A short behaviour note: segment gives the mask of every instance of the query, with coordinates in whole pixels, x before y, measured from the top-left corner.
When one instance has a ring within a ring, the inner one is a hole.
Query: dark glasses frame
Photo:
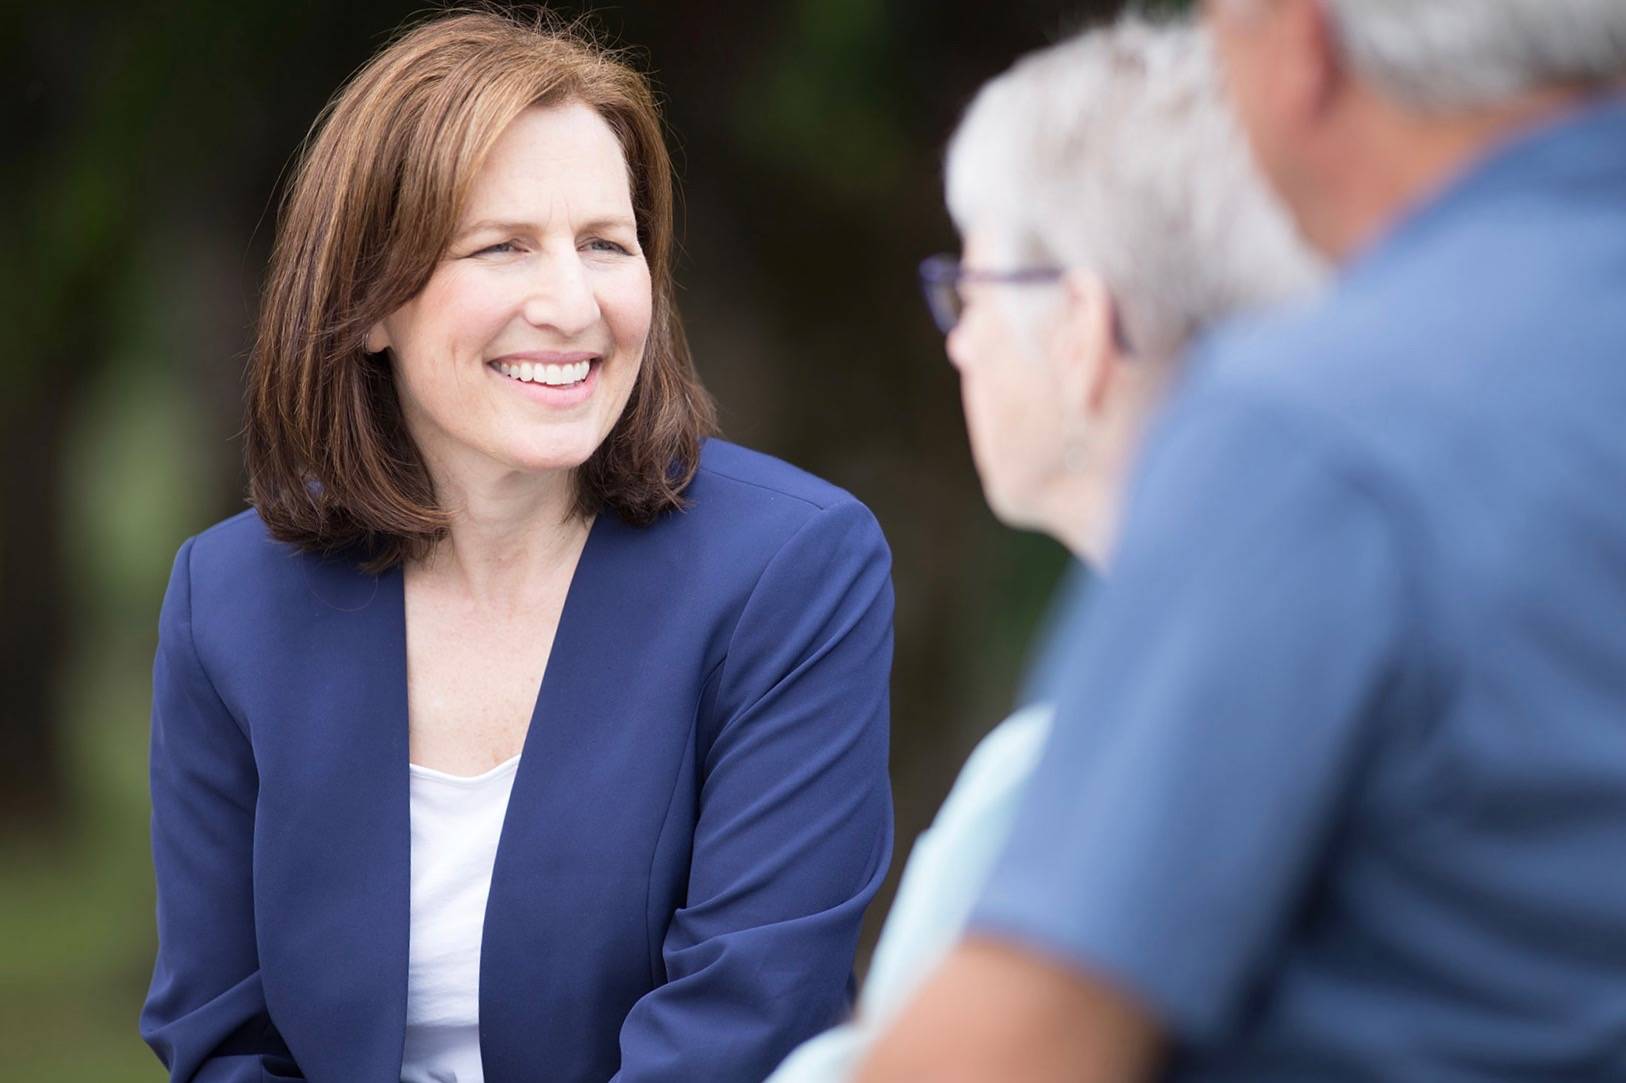
[[[967,270],[958,258],[948,254],[938,254],[926,258],[919,266],[919,278],[927,306],[938,328],[947,335],[958,322],[965,306],[960,286],[969,283],[1005,284],[1016,285],[1053,284],[1063,278],[1063,268],[1039,266],[1002,271]]]

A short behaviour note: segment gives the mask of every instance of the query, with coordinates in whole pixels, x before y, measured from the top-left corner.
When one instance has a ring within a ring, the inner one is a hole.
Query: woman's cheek
[[[1026,436],[1025,430],[1028,412],[1019,382],[1012,379],[1011,366],[1007,365],[987,374],[984,391],[987,400],[986,409],[1002,455],[1008,458],[1019,454],[1021,445]]]
[[[617,347],[640,355],[652,325],[652,309],[651,282],[646,268],[641,263],[637,268],[613,279],[602,295],[601,308],[610,328]]]
[[[964,397],[970,437],[974,456],[985,471],[1004,475],[1010,458],[1012,438],[1012,428],[1005,404],[999,395],[997,386],[984,372],[963,380]]]

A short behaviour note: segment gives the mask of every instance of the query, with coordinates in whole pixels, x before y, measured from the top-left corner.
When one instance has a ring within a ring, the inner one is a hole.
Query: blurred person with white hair
[[[963,240],[963,259],[935,256],[922,265],[923,286],[959,377],[974,458],[989,503],[1004,522],[1052,535],[1094,571],[1108,566],[1123,486],[1145,429],[1182,375],[1184,349],[1196,333],[1235,313],[1311,291],[1322,271],[1260,179],[1223,95],[1208,36],[1190,22],[1156,25],[1132,17],[1028,55],[981,90],[952,139],[946,167],[948,206]],[[1040,701],[1013,713],[979,744],[930,829],[917,840],[872,961],[854,1021],[802,1046],[769,1083],[828,1083],[849,1078],[869,1044],[956,942],[1014,817],[1020,794],[1051,728],[1052,706]]]
[[[1343,267],[1335,284],[1304,310],[1253,319],[1208,341],[1142,458],[1112,574],[1094,593],[1059,696],[1054,729],[962,942],[904,1010],[859,1074],[864,1083],[1100,1081],[1618,1081],[1626,1078],[1626,405],[1626,9],[1623,0],[1206,0],[1205,14],[1254,154],[1309,239]]]

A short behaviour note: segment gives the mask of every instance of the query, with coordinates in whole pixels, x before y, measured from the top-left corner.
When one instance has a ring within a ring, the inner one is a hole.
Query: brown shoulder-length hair
[[[443,14],[406,32],[370,60],[329,103],[307,142],[285,198],[248,368],[246,454],[250,499],[274,537],[313,551],[356,553],[372,572],[427,553],[446,532],[449,516],[438,504],[430,475],[405,426],[387,356],[366,352],[367,329],[422,291],[454,235],[474,178],[500,133],[529,106],[582,102],[596,110],[616,133],[626,160],[639,238],[648,262],[652,288],[652,321],[642,366],[621,418],[575,477],[577,514],[590,515],[607,508],[639,525],[683,504],[683,492],[697,468],[701,438],[715,430],[715,405],[698,381],[674,303],[672,169],[653,92],[644,77],[606,49],[542,14],[529,23],[514,15],[482,10]]]

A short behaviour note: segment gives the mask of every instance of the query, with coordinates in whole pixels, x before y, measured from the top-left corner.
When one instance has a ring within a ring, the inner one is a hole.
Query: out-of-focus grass
[[[95,668],[95,681],[76,681],[75,716],[86,721],[70,731],[67,752],[73,767],[75,813],[68,829],[54,842],[31,840],[9,844],[0,859],[7,871],[0,899],[0,928],[7,931],[6,961],[0,981],[0,1013],[14,1042],[5,1076],[34,1083],[115,1083],[161,1079],[163,1071],[136,1034],[136,1020],[153,956],[153,893],[148,852],[145,746],[146,659],[121,658],[115,667],[104,657]]]

